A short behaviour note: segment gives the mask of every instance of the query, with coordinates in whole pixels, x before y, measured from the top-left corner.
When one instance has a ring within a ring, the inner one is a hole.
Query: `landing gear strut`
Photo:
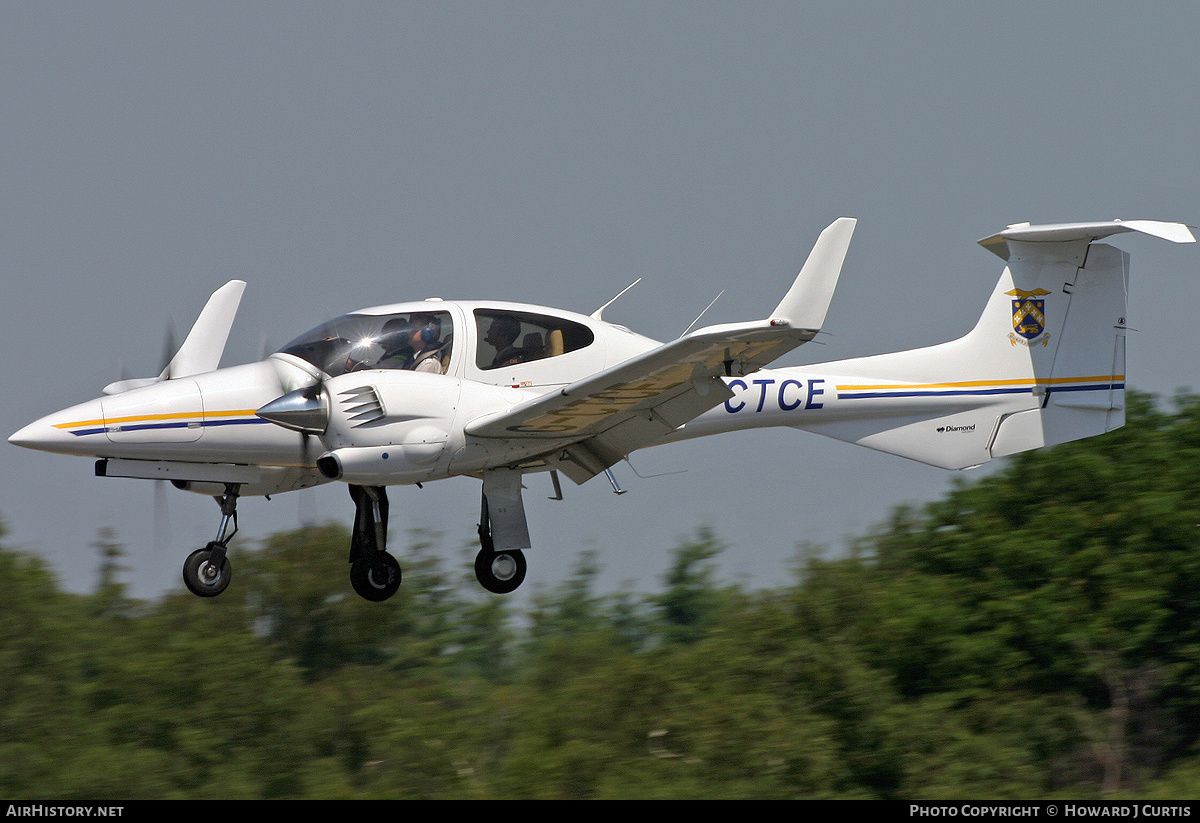
[[[507,594],[517,589],[526,577],[527,565],[522,549],[530,544],[521,495],[520,472],[513,470],[492,470],[484,473],[484,482],[478,531],[481,548],[475,559],[474,568],[477,579],[486,590],[499,594]]]
[[[222,516],[216,539],[208,543],[205,548],[192,552],[184,563],[183,578],[186,586],[192,593],[202,597],[213,597],[222,593],[228,586],[232,575],[231,563],[226,556],[227,545],[237,531],[237,519],[236,508],[240,484],[226,483],[224,496],[215,498],[221,508]],[[232,531],[227,530],[232,522]]]
[[[385,487],[349,485],[349,490],[356,507],[356,511],[349,558],[351,566],[350,579],[355,592],[365,599],[375,602],[386,600],[396,593],[401,582],[401,569],[395,558],[386,551],[388,503]]]

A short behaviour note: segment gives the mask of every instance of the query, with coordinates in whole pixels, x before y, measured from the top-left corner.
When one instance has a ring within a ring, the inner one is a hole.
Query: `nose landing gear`
[[[185,561],[183,568],[183,579],[187,587],[192,593],[202,597],[214,597],[222,593],[228,586],[232,576],[232,566],[226,555],[228,543],[237,531],[237,519],[236,508],[240,484],[228,483],[225,487],[225,494],[216,499],[221,509],[222,517],[216,540],[207,544],[205,548],[192,552]],[[232,531],[227,530],[232,522]]]
[[[224,549],[213,542],[203,549],[196,550],[189,555],[183,567],[183,578],[186,586],[192,593],[202,597],[215,597],[226,589],[231,579],[232,570],[230,561],[224,557]]]

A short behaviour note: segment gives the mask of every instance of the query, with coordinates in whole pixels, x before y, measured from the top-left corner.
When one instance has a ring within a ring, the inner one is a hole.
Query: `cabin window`
[[[474,311],[478,334],[476,365],[481,370],[495,369],[557,356],[586,347],[594,341],[594,335],[588,327],[579,323],[559,318],[523,312],[481,309]]]

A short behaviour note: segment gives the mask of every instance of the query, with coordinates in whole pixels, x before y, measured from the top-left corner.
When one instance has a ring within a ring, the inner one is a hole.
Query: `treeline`
[[[1014,458],[998,473],[958,486],[939,502],[903,511],[835,559],[810,550],[798,556],[794,584],[762,592],[723,582],[718,574],[721,543],[704,529],[674,548],[672,566],[656,594],[598,592],[596,556],[583,555],[573,576],[517,614],[510,600],[481,592],[470,571],[470,554],[420,533],[403,539],[405,582],[396,598],[380,605],[361,601],[345,584],[345,530],[333,525],[277,534],[234,559],[237,578],[224,596],[207,602],[180,591],[153,602],[131,600],[122,584],[122,549],[110,533],[96,540],[104,564],[95,593],[67,594],[35,558],[0,548],[0,796],[90,800],[152,798],[903,798],[1196,797],[1200,781],[1200,399],[1180,396],[1168,410],[1135,395],[1126,428],[1099,438]]]

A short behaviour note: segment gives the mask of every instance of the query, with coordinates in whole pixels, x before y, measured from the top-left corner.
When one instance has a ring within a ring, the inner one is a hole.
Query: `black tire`
[[[374,602],[382,602],[393,596],[400,586],[402,577],[398,561],[387,552],[382,552],[373,557],[361,557],[351,565],[350,580],[355,592],[366,600]]]
[[[519,587],[525,578],[528,565],[521,550],[505,550],[497,552],[480,551],[476,556],[474,567],[478,582],[489,592],[500,594],[510,593]]]
[[[230,583],[232,572],[231,563],[227,557],[224,559],[223,566],[218,570],[209,562],[212,555],[212,550],[206,547],[195,551],[188,556],[183,567],[183,578],[186,586],[194,594],[201,597],[214,597],[222,593]]]

